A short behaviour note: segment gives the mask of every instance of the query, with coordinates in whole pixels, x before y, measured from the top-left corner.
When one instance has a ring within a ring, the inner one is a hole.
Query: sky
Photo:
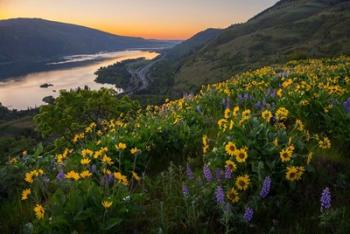
[[[273,5],[278,0],[0,0],[0,19],[16,18],[20,17],[39,18],[82,25],[98,29],[119,35],[140,36],[145,38],[162,39],[170,39],[183,40],[188,38],[198,32],[208,28],[225,28],[232,24],[244,22],[261,11]]]

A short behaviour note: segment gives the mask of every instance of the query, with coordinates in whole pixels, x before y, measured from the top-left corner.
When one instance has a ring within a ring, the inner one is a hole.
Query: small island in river
[[[43,83],[45,84],[41,84],[40,87],[41,88],[47,88],[51,86],[53,86],[53,84],[47,83]]]

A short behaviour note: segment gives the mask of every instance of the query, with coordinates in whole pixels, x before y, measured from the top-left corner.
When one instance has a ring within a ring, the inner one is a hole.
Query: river
[[[127,50],[124,51],[104,53],[100,53],[92,55],[78,55],[66,57],[62,60],[54,64],[58,64],[84,62],[90,61],[90,63],[84,65],[56,70],[52,70],[43,72],[37,72],[28,74],[21,76],[9,78],[4,82],[0,82],[0,102],[5,106],[11,109],[16,109],[20,110],[37,107],[44,104],[42,100],[44,97],[49,96],[57,97],[59,94],[59,90],[68,90],[86,86],[92,89],[96,90],[102,87],[113,88],[118,92],[122,92],[122,89],[116,88],[115,86],[107,84],[100,84],[95,82],[96,75],[94,73],[102,66],[107,66],[128,59],[134,59],[143,57],[147,59],[154,59],[159,53],[149,51],[139,50]],[[42,88],[39,86],[45,83],[54,85],[46,88]]]

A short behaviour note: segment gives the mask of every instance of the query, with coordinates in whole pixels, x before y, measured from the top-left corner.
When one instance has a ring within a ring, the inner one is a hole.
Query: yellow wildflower
[[[247,190],[250,183],[250,179],[248,175],[243,175],[245,176],[238,176],[236,179],[236,183],[235,181],[236,186],[239,190],[243,190],[243,191]]]
[[[244,110],[242,113],[242,118],[247,120],[248,119],[249,119],[251,114],[251,110],[247,109],[248,110]]]
[[[298,167],[297,168],[298,172],[297,173],[297,180],[300,180],[305,170],[304,167],[300,166]]]
[[[282,89],[278,89],[276,93],[276,94],[278,97],[282,97],[283,93],[283,90]]]
[[[291,181],[295,181],[297,177],[297,173],[298,171],[296,167],[294,166],[289,166],[291,167],[287,167],[286,178],[287,180]]]
[[[267,122],[271,122],[270,121],[272,117],[272,113],[270,111],[266,110],[261,113],[261,117]]]
[[[45,211],[42,205],[38,204],[34,207],[33,211],[34,210],[36,218],[39,219],[43,219],[44,217]]]
[[[108,209],[112,206],[113,202],[108,200],[103,200],[101,203],[104,208],[107,209]]]
[[[33,183],[33,176],[34,176],[32,172],[27,172],[25,175],[25,179],[24,180],[29,183]]]
[[[230,122],[229,128],[231,131],[232,127],[233,129],[234,123],[231,119]]]
[[[233,115],[232,113],[233,117],[236,117],[238,114],[240,108],[238,107],[240,106],[235,106],[233,109]]]
[[[130,153],[133,155],[135,155],[139,154],[140,150],[136,147],[135,147],[131,149],[130,148]]]
[[[120,172],[116,172],[114,173],[114,177],[117,181],[118,179],[118,182],[123,184],[124,185],[128,185],[128,181],[126,176],[122,175]]]
[[[288,147],[286,148],[281,150],[280,153],[280,158],[282,162],[286,162],[290,161],[293,153],[293,149],[292,151],[290,147],[289,149]]]
[[[92,176],[92,175],[89,170],[85,170],[81,172],[80,175],[81,178],[87,178]]]
[[[115,146],[117,150],[122,151],[126,149],[127,147],[128,146],[124,143],[121,143],[121,142],[115,145]]]
[[[65,173],[65,178],[67,179],[71,179],[76,181],[80,179],[79,173],[76,172],[72,170],[73,171],[71,171],[66,174]]]
[[[230,118],[230,114],[231,112],[229,108],[226,108],[224,112],[224,118],[226,119]]]
[[[225,163],[227,168],[228,167],[231,171],[235,171],[237,168],[236,164],[232,161],[230,160],[227,160]]]
[[[295,123],[296,129],[300,131],[303,131],[304,129],[304,125],[301,120],[297,119]]]
[[[227,193],[227,198],[233,203],[235,203],[239,201],[239,195],[237,191],[233,188],[231,188]]]
[[[290,181],[295,181],[300,180],[302,175],[304,171],[304,168],[303,167],[289,166],[288,168],[287,166],[286,179]]]
[[[81,152],[81,154],[83,157],[92,156],[93,155],[93,151],[89,149],[83,149]]]
[[[282,83],[282,87],[286,89],[287,88],[294,82],[290,79],[289,79],[287,80]]]
[[[203,154],[206,154],[208,151],[209,147],[208,143],[208,139],[207,135],[203,135],[202,139],[203,149]]]
[[[235,144],[232,142],[228,142],[225,147],[225,149],[226,153],[230,156],[234,156],[235,150],[237,149]]]
[[[309,165],[313,157],[313,152],[309,152],[309,154],[307,156],[307,163],[306,161],[307,165]]]
[[[282,107],[281,107],[279,108],[278,108],[275,115],[277,120],[286,120],[288,116],[289,112],[286,108]]]
[[[83,165],[88,165],[91,161],[91,160],[87,158],[82,158],[84,159],[81,159],[80,163]]]
[[[132,176],[136,181],[140,181],[141,179],[136,172],[132,171]]]
[[[322,149],[330,149],[331,147],[331,143],[328,137],[324,137],[321,141],[321,138],[318,143],[319,147]]]
[[[218,125],[220,129],[224,129],[225,130],[227,126],[226,127],[227,121],[226,119],[220,119],[217,124],[218,124]]]
[[[246,160],[248,156],[247,150],[244,148],[239,149],[235,150],[234,154],[236,158],[236,161],[240,163],[244,163]]]
[[[29,196],[31,193],[31,189],[29,188],[25,189],[22,191],[22,196],[21,200],[27,200]]]
[[[102,162],[109,165],[112,165],[113,163],[112,159],[106,155],[104,155],[102,159]]]

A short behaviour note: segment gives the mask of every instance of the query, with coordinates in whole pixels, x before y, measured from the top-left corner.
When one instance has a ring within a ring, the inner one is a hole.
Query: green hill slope
[[[202,84],[215,82],[228,79],[231,74],[270,64],[281,63],[293,59],[313,57],[325,57],[344,54],[350,54],[350,13],[350,2],[342,0],[283,0],[244,23],[232,26],[224,30],[217,36],[187,56],[178,61],[178,66],[164,76],[156,73],[163,70],[161,62],[154,70],[153,76],[159,79],[172,79],[171,86],[172,92],[180,92],[186,90],[197,90]]]
[[[348,233],[350,212],[349,202],[350,178],[349,170],[350,124],[350,57],[341,57],[332,59],[292,61],[284,65],[266,67],[236,75],[227,81],[206,86],[195,96],[189,96],[159,105],[111,115],[113,119],[96,118],[96,122],[89,122],[90,118],[68,137],[59,139],[55,143],[55,147],[39,145],[36,149],[29,149],[24,153],[12,154],[7,163],[0,167],[0,202],[0,212],[11,216],[0,216],[0,230],[4,233],[14,233],[27,230],[33,230],[27,233],[102,233],[157,233],[192,233],[334,233]],[[78,112],[79,106],[75,100],[71,108],[58,102],[40,110],[40,128],[43,133],[53,127],[74,125],[67,122],[86,116],[86,112]],[[331,201],[320,203],[320,197],[323,190],[331,196]],[[88,107],[90,102],[77,93],[77,98]],[[254,213],[250,219],[245,218],[248,207]],[[98,91],[84,90],[86,94],[96,96]],[[74,96],[74,90],[64,95]],[[58,116],[57,121],[51,122],[53,116]],[[67,118],[72,111],[77,113]]]

